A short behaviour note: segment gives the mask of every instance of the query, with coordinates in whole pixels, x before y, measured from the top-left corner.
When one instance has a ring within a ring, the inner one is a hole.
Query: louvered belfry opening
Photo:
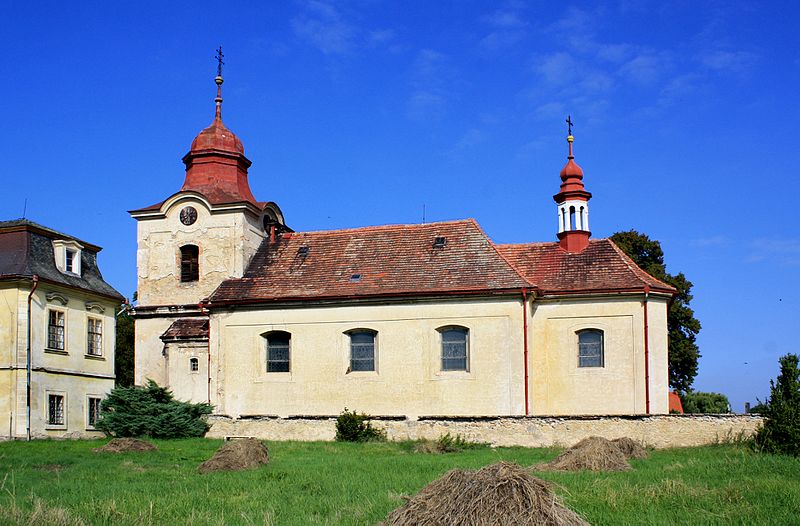
[[[181,254],[180,273],[181,271],[181,282],[191,282],[199,280],[199,248],[195,245],[185,245],[180,248]]]

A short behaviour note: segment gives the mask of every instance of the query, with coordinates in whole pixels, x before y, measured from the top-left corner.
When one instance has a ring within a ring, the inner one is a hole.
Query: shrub
[[[386,440],[386,434],[383,430],[372,427],[369,415],[349,411],[346,407],[336,420],[336,441],[358,442],[375,441],[382,441]]]
[[[800,456],[800,372],[798,355],[788,354],[779,359],[780,367],[780,373],[775,381],[770,380],[770,396],[763,404],[762,414],[765,418],[764,426],[757,433],[755,439],[756,446],[762,451]]]
[[[452,436],[449,432],[439,437],[436,442],[438,450],[442,452],[457,452],[465,450],[486,448],[490,445],[488,443],[480,442],[470,441],[458,434]]]
[[[213,407],[206,403],[193,404],[176,400],[168,389],[158,386],[153,380],[148,380],[147,386],[118,387],[113,389],[101,403],[100,417],[94,427],[114,437],[136,437],[169,438],[202,437],[209,427],[203,416],[211,413]]]
[[[685,413],[730,413],[730,403],[725,395],[719,393],[692,391],[681,394],[681,401],[683,409]]]

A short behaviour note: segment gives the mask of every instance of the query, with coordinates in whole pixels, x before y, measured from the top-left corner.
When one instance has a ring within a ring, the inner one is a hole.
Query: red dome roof
[[[220,150],[235,153],[244,154],[244,148],[240,139],[224,125],[219,115],[218,115],[212,124],[200,132],[192,142],[190,150],[193,152],[204,150]]]

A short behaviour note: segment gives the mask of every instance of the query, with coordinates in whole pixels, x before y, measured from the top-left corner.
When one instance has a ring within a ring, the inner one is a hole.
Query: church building
[[[159,203],[130,212],[138,224],[135,381],[140,385],[151,379],[171,389],[178,399],[211,402],[217,414],[239,417],[331,416],[349,409],[376,415],[415,418],[436,415],[465,416],[662,414],[668,412],[667,309],[675,289],[642,271],[610,239],[592,239],[589,230],[589,193],[573,154],[573,135],[568,134],[568,161],[560,173],[560,187],[555,196],[554,241],[496,245],[473,219],[422,224],[377,226],[326,231],[294,232],[276,203],[256,199],[248,184],[250,164],[240,139],[222,123],[222,76],[217,76],[216,114],[211,125],[197,135],[183,159],[187,171],[181,189]]]

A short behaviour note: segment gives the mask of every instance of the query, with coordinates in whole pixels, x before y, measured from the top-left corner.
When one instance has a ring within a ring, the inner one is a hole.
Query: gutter
[[[644,316],[644,361],[645,389],[645,404],[646,414],[650,415],[650,400],[649,377],[649,334],[648,311],[648,298],[650,291],[650,287],[646,285],[644,288],[644,298],[643,302]]]
[[[38,275],[34,274],[32,277],[32,287],[27,299],[27,331],[26,366],[26,412],[27,416],[26,429],[26,440],[31,441],[31,372],[32,368],[31,353],[31,310],[32,298],[38,286],[39,280]]]
[[[207,402],[211,405],[211,359],[210,336],[211,332],[210,315],[210,311],[204,307],[206,299],[200,301],[198,305],[202,314],[205,314],[208,320],[208,334],[206,339],[207,347]]]

